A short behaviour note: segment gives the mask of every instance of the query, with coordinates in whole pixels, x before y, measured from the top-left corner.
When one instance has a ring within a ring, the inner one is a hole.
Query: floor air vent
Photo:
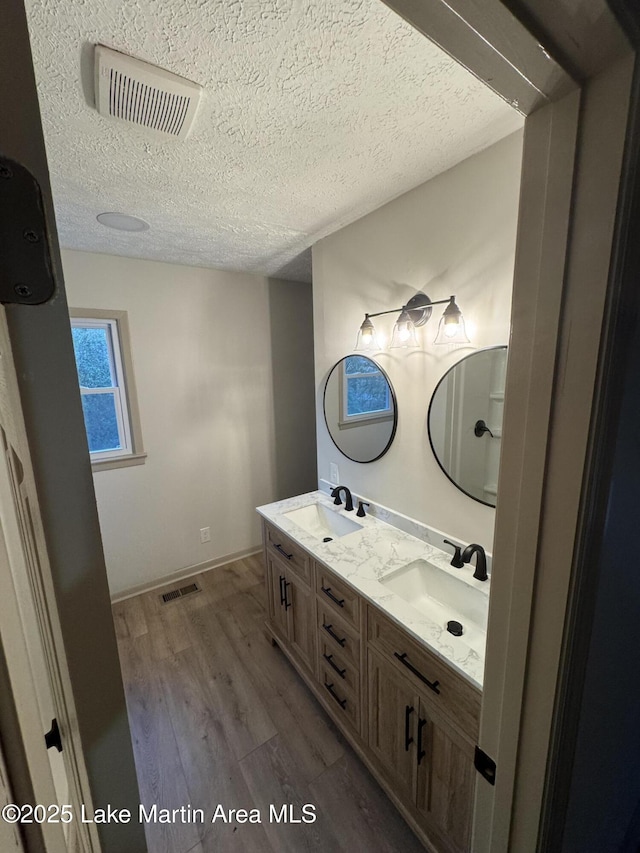
[[[96,108],[100,114],[133,123],[166,136],[183,139],[187,136],[193,123],[202,91],[202,87],[163,69],[97,44],[95,50]]]
[[[163,605],[167,603],[193,593],[200,592],[201,588],[195,582],[182,587],[160,595]]]

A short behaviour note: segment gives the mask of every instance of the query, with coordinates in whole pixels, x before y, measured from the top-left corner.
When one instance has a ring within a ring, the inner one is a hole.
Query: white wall
[[[210,562],[260,545],[260,529],[254,506],[315,487],[311,304],[310,285],[276,281],[257,276],[71,251],[62,251],[65,280],[70,307],[127,310],[146,459],[145,465],[95,472],[94,479],[111,593],[115,594],[190,566]],[[283,435],[276,441],[276,412],[289,411],[286,458],[280,451]],[[288,313],[300,319],[295,334],[284,339],[277,335],[278,320]],[[211,526],[211,543],[199,542],[199,528]],[[289,370],[289,384],[276,380]]]
[[[464,542],[477,542],[491,548],[495,511],[465,496],[445,477],[432,455],[427,435],[427,410],[435,385],[450,366],[472,350],[433,345],[441,310],[435,308],[431,319],[419,332],[426,343],[420,350],[385,350],[372,356],[388,374],[398,396],[398,430],[390,451],[379,461],[361,465],[345,459],[328,436],[322,413],[322,391],[332,364],[352,350],[365,312],[373,313],[402,305],[418,290],[424,290],[433,301],[456,294],[474,348],[508,343],[522,145],[522,134],[518,132],[325,239],[313,248],[313,270],[318,476],[330,481],[329,464],[338,463],[341,482],[357,493],[424,522]],[[389,339],[395,315],[375,319],[374,323]]]

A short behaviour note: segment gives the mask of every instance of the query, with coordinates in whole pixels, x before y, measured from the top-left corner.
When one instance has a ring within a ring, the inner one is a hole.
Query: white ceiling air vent
[[[183,139],[188,135],[194,120],[202,90],[201,86],[160,68],[110,49],[102,45],[95,45],[96,108],[100,114],[130,122],[167,136]]]

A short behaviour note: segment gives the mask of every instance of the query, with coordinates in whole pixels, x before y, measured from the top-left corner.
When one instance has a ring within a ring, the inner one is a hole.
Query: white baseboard
[[[173,582],[220,567],[252,555],[262,552],[262,545],[257,545],[248,549],[223,556],[210,561],[186,567],[163,576],[126,589],[112,595],[111,600],[112,604],[164,586]]]

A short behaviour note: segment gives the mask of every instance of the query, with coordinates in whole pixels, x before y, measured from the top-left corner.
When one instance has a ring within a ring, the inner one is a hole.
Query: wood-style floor
[[[158,589],[118,603],[113,607],[142,803],[171,809],[187,806],[205,809],[205,824],[146,824],[149,853],[253,853],[318,851],[409,852],[424,850],[368,771],[364,768],[284,656],[264,635],[264,590],[262,556],[256,555],[194,577],[203,591],[162,606]],[[269,823],[269,805],[294,804],[298,818],[302,804],[315,804],[318,818],[314,824]],[[227,808],[261,809],[262,824],[208,823],[218,803]]]

